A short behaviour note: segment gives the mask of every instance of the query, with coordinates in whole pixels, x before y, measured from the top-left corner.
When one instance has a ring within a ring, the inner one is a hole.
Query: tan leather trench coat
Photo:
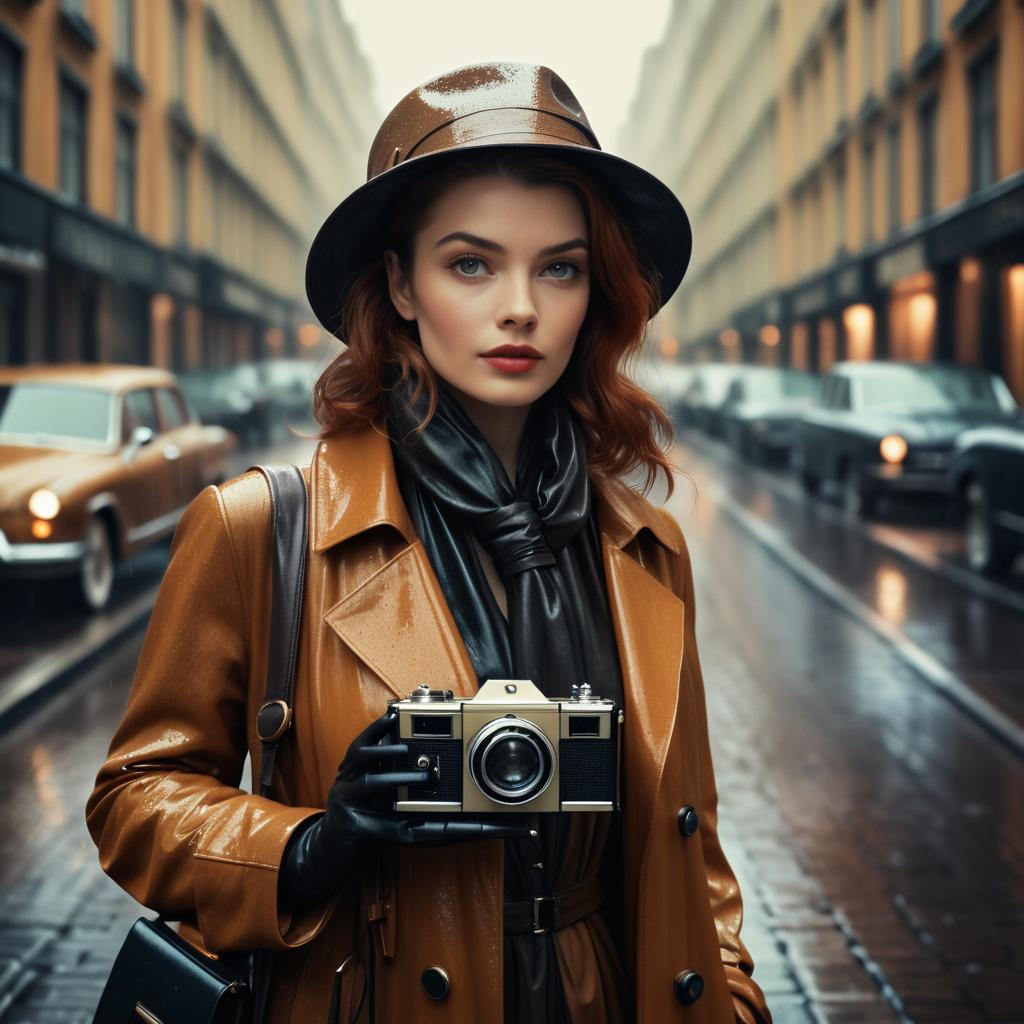
[[[375,902],[384,956],[378,954],[377,1019],[382,1024],[446,1021],[499,1024],[502,1016],[502,841],[393,852],[377,877],[296,919],[279,911],[277,891],[281,854],[295,826],[320,810],[351,738],[423,680],[469,697],[477,689],[471,662],[398,490],[387,436],[372,428],[320,443],[310,469],[310,540],[292,727],[279,749],[272,800],[238,789],[247,752],[259,763],[254,713],[263,700],[270,598],[269,495],[263,476],[254,471],[198,495],[180,522],[124,714],[87,805],[87,822],[105,872],[145,906],[183,921],[181,934],[213,951],[263,947],[279,950],[267,1024],[314,1024],[324,1020],[333,978]],[[716,836],[717,799],[707,732],[704,690],[695,639],[692,576],[686,543],[674,519],[622,484],[594,480],[594,505],[626,694],[624,822],[625,961],[634,981],[641,1024],[757,1024],[771,1020],[741,937],[742,896]],[[575,1019],[587,1021],[588,978],[569,927],[555,934],[560,961],[579,982],[568,994]],[[448,997],[434,1002],[421,990],[421,973],[432,964],[442,966],[452,979]],[[682,1006],[672,981],[683,970],[699,971],[706,987],[695,1004]],[[698,811],[699,829],[684,838],[676,817],[685,804]],[[344,1000],[357,988],[355,972],[348,972]]]

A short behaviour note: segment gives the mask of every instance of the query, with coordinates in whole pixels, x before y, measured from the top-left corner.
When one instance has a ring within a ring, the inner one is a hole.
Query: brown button
[[[686,837],[692,836],[697,830],[699,826],[699,819],[697,813],[693,807],[689,805],[685,805],[678,811],[677,821],[680,834]]]
[[[674,981],[674,985],[677,997],[684,1006],[692,1005],[698,1001],[704,991],[704,983],[700,974],[692,970],[684,970],[677,975]]]
[[[446,971],[438,966],[432,966],[425,969],[421,976],[421,984],[425,993],[432,999],[439,1000],[446,998],[450,988],[450,980]]]

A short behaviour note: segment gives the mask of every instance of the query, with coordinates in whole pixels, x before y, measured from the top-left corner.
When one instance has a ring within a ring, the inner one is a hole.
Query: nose
[[[538,315],[531,287],[530,276],[526,274],[508,274],[501,290],[498,309],[498,321],[500,326],[510,328],[531,329],[536,326]]]

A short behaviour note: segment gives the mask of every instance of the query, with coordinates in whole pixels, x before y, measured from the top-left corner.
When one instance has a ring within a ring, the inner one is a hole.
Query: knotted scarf
[[[503,464],[441,378],[436,413],[421,436],[413,432],[428,408],[426,391],[412,404],[413,376],[388,392],[387,417],[400,491],[446,597],[481,684],[489,678],[531,679],[547,696],[569,696],[570,684],[588,682],[596,695],[612,697],[621,708],[622,687],[595,520],[592,513],[583,428],[556,386],[532,405],[520,444],[515,487],[509,479]],[[490,555],[505,586],[508,611],[507,626],[489,585],[471,539],[473,532]]]

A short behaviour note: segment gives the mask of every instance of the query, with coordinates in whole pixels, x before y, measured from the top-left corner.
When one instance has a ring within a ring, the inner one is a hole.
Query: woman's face
[[[470,178],[449,187],[436,202],[413,240],[411,272],[404,273],[393,250],[386,255],[390,295],[401,317],[417,323],[424,355],[434,369],[456,393],[493,406],[525,406],[533,403],[558,381],[569,361],[587,309],[589,296],[588,237],[583,211],[573,192],[561,185],[528,186],[503,177],[489,175]],[[486,354],[503,345],[529,346],[532,358],[488,361]]]

